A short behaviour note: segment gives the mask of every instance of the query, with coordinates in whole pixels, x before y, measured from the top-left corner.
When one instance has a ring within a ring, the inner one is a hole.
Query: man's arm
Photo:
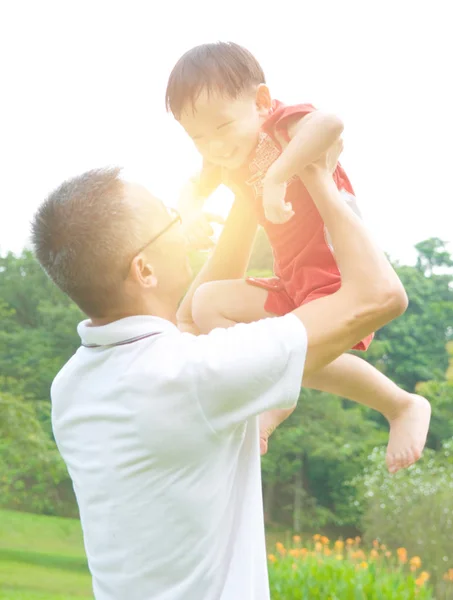
[[[290,121],[287,129],[290,140],[279,157],[268,170],[266,178],[277,184],[282,184],[295,175],[299,175],[302,169],[319,159],[342,134],[344,127],[340,118],[335,115],[318,111],[314,111],[302,117],[297,117]],[[278,140],[285,144],[285,140]]]
[[[339,291],[331,295],[314,301],[295,310],[294,314],[302,321],[307,331],[308,347],[305,369],[305,375],[309,375],[332,361],[345,352],[367,335],[383,326],[404,312],[407,306],[407,296],[399,279],[385,255],[373,241],[360,219],[354,213],[343,200],[332,178],[332,171],[320,165],[312,165],[298,172],[317,207],[331,236],[338,264],[342,277],[342,285]]]
[[[214,233],[210,222],[219,222],[223,223],[223,219],[217,216],[203,212],[203,208],[206,201],[209,197],[221,184],[221,172],[219,168],[213,167],[205,163],[201,172],[195,175],[187,181],[182,189],[178,203],[178,209],[182,217],[186,238],[189,245],[193,248],[199,250],[207,250],[213,247],[213,243],[211,237]]]
[[[216,280],[239,279],[244,277],[249,261],[257,229],[257,221],[255,212],[251,203],[244,201],[237,197],[234,202],[218,242],[213,252],[192,283],[178,310],[177,317],[178,324],[181,330],[197,333],[192,317],[192,301],[195,291],[201,284]]]
[[[183,337],[179,344],[186,344],[185,353],[190,359],[194,390],[206,418],[214,430],[220,431],[233,427],[251,417],[270,410],[291,408],[297,401],[303,375],[310,375],[348,350],[362,338],[404,312],[407,305],[407,298],[401,283],[383,252],[375,245],[361,221],[342,199],[332,179],[332,169],[322,164],[309,166],[301,172],[301,176],[331,232],[343,278],[342,288],[334,294],[311,302],[282,317],[266,319],[248,324],[239,324],[227,329],[215,329],[208,335]]]

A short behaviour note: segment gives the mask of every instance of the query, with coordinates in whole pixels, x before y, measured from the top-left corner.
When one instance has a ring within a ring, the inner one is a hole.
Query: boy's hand
[[[285,198],[287,186],[286,183],[280,183],[274,180],[271,175],[268,174],[264,179],[263,184],[263,206],[266,219],[275,224],[283,224],[290,220],[294,216],[294,212],[291,203],[285,202]]]

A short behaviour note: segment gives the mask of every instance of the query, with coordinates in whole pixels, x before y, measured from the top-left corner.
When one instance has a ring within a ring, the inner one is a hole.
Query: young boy
[[[199,212],[204,201],[221,182],[229,186],[241,201],[252,203],[256,211],[257,221],[266,231],[273,249],[275,277],[269,279],[251,278],[244,280],[211,282],[201,287],[193,299],[192,314],[185,317],[194,321],[199,331],[207,332],[212,329],[284,314],[319,297],[334,293],[341,287],[341,278],[323,221],[298,175],[307,166],[338,143],[344,126],[337,117],[317,111],[309,104],[287,106],[271,98],[262,69],[251,53],[234,43],[216,43],[196,47],[181,57],[170,75],[166,96],[167,107],[191,137],[203,158],[203,170],[197,181],[196,192],[184,209]],[[386,460],[390,473],[418,461],[425,444],[430,420],[430,405],[424,398],[402,390],[367,362],[354,355],[346,354],[303,382],[305,386],[339,395],[380,411],[390,422],[390,435]],[[268,436],[290,413],[280,411],[261,415],[262,452],[266,452]],[[338,164],[333,178],[346,201],[357,211],[353,188],[344,170]],[[365,351],[373,339],[370,335],[354,348]]]

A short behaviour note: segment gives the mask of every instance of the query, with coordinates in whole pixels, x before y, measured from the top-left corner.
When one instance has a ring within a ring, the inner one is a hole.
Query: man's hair
[[[90,317],[103,317],[109,309],[117,307],[120,286],[128,266],[127,261],[132,259],[133,253],[140,245],[140,237],[132,209],[125,200],[123,183],[119,177],[120,168],[105,168],[90,171],[62,183],[41,205],[32,221],[32,243],[36,257],[53,282],[64,292]]]
[[[166,108],[179,120],[183,108],[188,104],[193,107],[202,89],[206,89],[208,94],[214,91],[233,99],[237,98],[241,93],[265,82],[265,75],[260,65],[253,55],[246,49],[239,45],[231,42],[219,42],[215,43],[205,44],[193,48],[187,52],[178,60],[171,73],[168,81],[166,93]]]

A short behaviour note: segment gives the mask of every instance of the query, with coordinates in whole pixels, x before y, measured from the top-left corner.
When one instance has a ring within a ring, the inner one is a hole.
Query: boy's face
[[[258,91],[242,95],[235,99],[225,97],[215,92],[208,94],[206,90],[202,91],[196,101],[194,107],[190,106],[185,107],[180,117],[180,122],[205,160],[210,163],[231,170],[237,169],[243,165],[257,144],[261,123],[269,112],[271,105],[270,95],[266,86],[259,86]]]

